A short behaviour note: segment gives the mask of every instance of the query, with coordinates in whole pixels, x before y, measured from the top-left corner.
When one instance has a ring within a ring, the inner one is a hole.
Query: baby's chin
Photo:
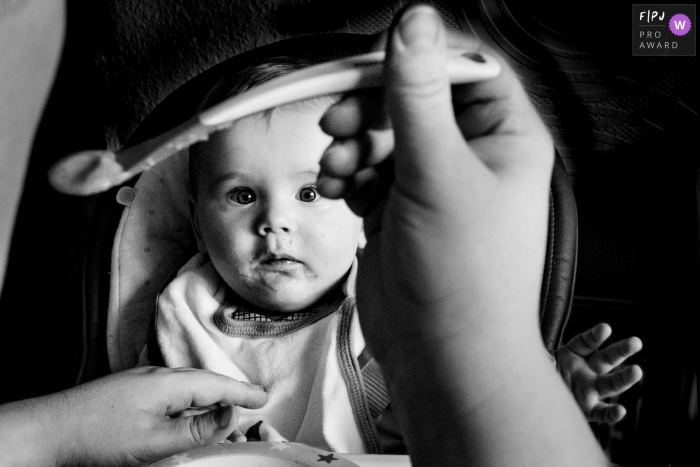
[[[288,276],[284,274],[264,274],[238,282],[234,280],[226,282],[232,290],[247,302],[255,307],[272,312],[281,313],[292,313],[307,309],[334,297],[343,282],[345,275],[331,281],[326,277],[299,275]]]
[[[235,290],[243,299],[254,306],[264,310],[282,313],[294,313],[311,307],[318,302],[324,297],[327,291],[306,291],[308,292],[289,290],[268,290],[263,288],[252,293],[248,289],[245,293],[241,293]]]

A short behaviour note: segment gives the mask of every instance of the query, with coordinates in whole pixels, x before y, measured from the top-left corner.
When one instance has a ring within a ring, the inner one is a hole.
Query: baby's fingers
[[[601,323],[590,329],[572,338],[566,345],[571,351],[582,357],[585,357],[595,352],[611,334],[612,330],[609,325],[605,323]]]
[[[617,395],[627,390],[632,386],[642,379],[642,369],[637,365],[632,365],[609,374],[598,377],[595,383],[595,389],[600,399],[603,399]]]
[[[614,424],[623,419],[626,414],[626,410],[622,405],[616,404],[610,404],[601,402],[594,407],[588,415],[588,420],[591,422]]]
[[[615,343],[596,353],[588,359],[588,363],[592,370],[599,374],[605,374],[617,367],[628,358],[638,352],[642,349],[642,343],[640,339],[636,337],[631,337]]]
[[[232,442],[237,443],[243,442],[247,442],[247,438],[246,437],[241,431],[239,428],[237,428],[233,430],[233,431],[228,437],[227,439]]]

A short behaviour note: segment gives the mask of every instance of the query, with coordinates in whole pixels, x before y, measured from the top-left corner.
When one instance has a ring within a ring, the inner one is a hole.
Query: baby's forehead
[[[259,173],[275,173],[318,172],[320,157],[333,139],[321,131],[318,121],[331,103],[303,102],[295,105],[289,105],[243,118],[235,122],[228,128],[214,134],[206,143],[199,145],[196,151],[191,151],[191,157],[197,158],[193,162],[196,172],[190,176],[204,175],[205,179],[222,172],[243,170]]]

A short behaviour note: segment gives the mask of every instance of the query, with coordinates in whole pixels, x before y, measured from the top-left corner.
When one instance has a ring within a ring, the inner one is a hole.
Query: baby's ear
[[[194,197],[190,194],[188,197],[188,202],[190,217],[195,235],[197,246],[199,252],[205,254],[207,253],[207,249],[202,237],[197,214],[196,203]]]

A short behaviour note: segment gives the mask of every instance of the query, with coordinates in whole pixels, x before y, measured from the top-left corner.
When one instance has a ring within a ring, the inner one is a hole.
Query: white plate
[[[184,465],[188,467],[319,467],[325,466],[338,467],[410,467],[408,456],[384,455],[347,455],[332,453],[301,444],[291,443],[252,442],[244,443],[221,444],[192,450],[181,454],[169,457],[151,465],[151,467],[170,467]]]

